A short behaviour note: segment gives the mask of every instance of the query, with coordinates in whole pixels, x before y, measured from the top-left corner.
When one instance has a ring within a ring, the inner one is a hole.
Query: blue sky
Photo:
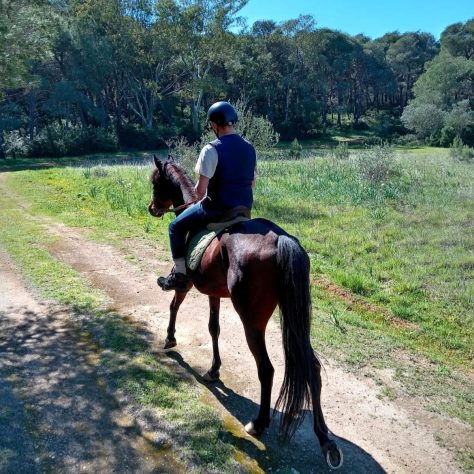
[[[240,16],[246,17],[250,26],[255,20],[270,19],[279,22],[288,19],[297,17],[301,14],[312,14],[316,20],[318,27],[326,27],[348,33],[352,35],[363,33],[372,38],[381,37],[384,33],[397,30],[402,33],[409,31],[422,31],[432,33],[437,39],[446,26],[456,22],[464,22],[474,17],[474,0],[318,0],[249,0],[248,4],[239,12]]]

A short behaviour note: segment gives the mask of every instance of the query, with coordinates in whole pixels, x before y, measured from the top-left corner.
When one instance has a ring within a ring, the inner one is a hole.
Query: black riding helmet
[[[215,123],[220,126],[229,125],[236,123],[238,119],[238,115],[234,107],[229,103],[224,101],[220,101],[213,104],[209,109],[207,115],[207,120]]]

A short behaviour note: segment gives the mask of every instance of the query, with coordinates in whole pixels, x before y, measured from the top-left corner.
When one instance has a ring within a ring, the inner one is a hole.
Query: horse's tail
[[[320,380],[317,373],[319,362],[310,344],[311,302],[309,272],[310,268],[309,257],[296,238],[285,235],[279,235],[278,240],[277,262],[279,271],[279,302],[281,326],[285,360],[285,375],[275,409],[280,409],[283,413],[280,424],[280,430],[285,437],[291,437],[302,421],[304,408],[309,405],[312,395],[317,397],[316,402],[319,406]]]

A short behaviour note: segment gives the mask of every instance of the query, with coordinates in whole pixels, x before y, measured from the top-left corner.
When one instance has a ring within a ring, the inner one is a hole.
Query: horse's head
[[[154,160],[156,168],[153,171],[150,179],[152,186],[152,194],[148,209],[151,215],[155,217],[161,217],[170,208],[173,203],[173,196],[175,193],[173,189],[172,182],[170,179],[166,169],[168,164],[172,159],[170,155],[166,161],[161,160],[154,154]]]

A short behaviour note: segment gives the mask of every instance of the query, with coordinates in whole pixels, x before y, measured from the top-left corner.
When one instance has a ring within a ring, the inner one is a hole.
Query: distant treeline
[[[266,116],[283,139],[314,138],[335,128],[368,129],[378,137],[403,141],[417,140],[448,147],[457,136],[469,145],[474,143],[474,19],[446,27],[439,42],[430,34],[421,32],[390,32],[374,41],[362,35],[352,36],[330,29],[317,27],[316,18],[305,16],[279,23],[269,20],[258,21],[249,27],[237,16],[247,0],[0,0],[0,155],[52,155],[114,150],[120,148],[156,148],[174,136],[183,135],[193,141],[201,135],[206,109],[215,100],[243,101],[256,115]]]

